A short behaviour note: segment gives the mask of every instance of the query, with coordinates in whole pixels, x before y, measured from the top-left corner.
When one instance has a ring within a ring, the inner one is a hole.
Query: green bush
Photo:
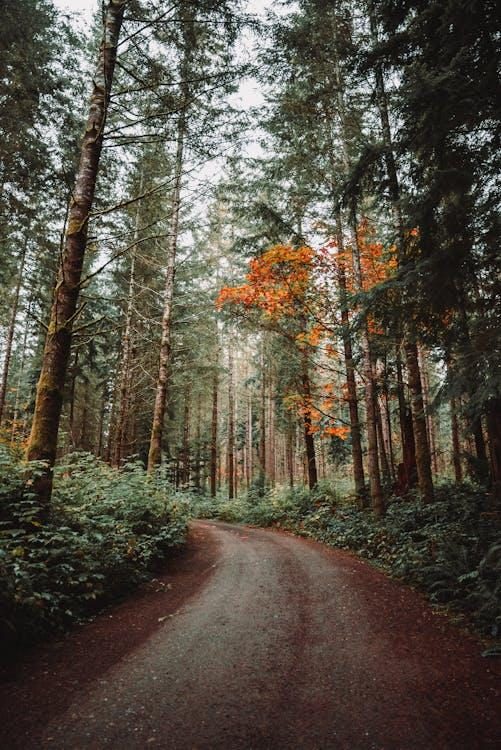
[[[54,629],[62,629],[72,621],[80,619],[144,579],[165,556],[166,552],[183,541],[187,522],[187,503],[170,490],[160,476],[149,476],[139,463],[131,463],[118,472],[89,454],[72,454],[56,471],[50,519],[42,525],[37,519],[38,508],[26,476],[26,467],[4,448],[0,448],[0,636],[4,642],[32,640]],[[30,465],[31,476],[37,471],[37,465]]]

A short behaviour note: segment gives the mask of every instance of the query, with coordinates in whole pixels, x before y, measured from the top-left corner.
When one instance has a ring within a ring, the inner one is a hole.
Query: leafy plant
[[[37,506],[23,465],[3,447],[0,451],[0,621],[0,632],[5,642],[32,640],[54,629],[60,629],[96,610],[99,606],[144,580],[170,549],[183,542],[187,520],[187,504],[181,496],[177,496],[159,475],[149,476],[139,463],[130,463],[121,471],[111,468],[89,454],[72,454],[56,470],[52,512],[49,521],[42,526],[37,519]],[[30,466],[31,477],[38,468]]]

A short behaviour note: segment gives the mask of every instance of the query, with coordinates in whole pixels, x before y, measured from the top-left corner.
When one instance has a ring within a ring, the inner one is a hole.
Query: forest
[[[501,634],[501,419],[500,96],[500,12],[495,0],[286,0],[276,3],[235,0],[105,0],[88,29],[49,0],[5,0],[0,30],[0,634],[8,643],[27,643],[86,617],[151,575],[184,539],[190,517],[281,527],[360,554],[462,616],[486,637]]]

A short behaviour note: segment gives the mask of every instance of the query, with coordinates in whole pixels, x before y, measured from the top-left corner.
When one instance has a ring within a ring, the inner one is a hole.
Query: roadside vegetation
[[[488,496],[487,491],[469,482],[459,486],[444,482],[436,487],[436,501],[431,505],[422,505],[416,492],[403,497],[391,496],[385,517],[376,519],[370,511],[359,509],[350,497],[338,495],[329,483],[320,483],[312,493],[306,487],[269,489],[265,494],[252,489],[241,497],[230,501],[223,497],[194,499],[191,512],[196,516],[265,527],[279,527],[299,535],[315,539],[335,547],[352,551],[394,576],[416,587],[427,594],[432,603],[446,606],[453,612],[465,615],[482,635],[496,638],[501,634],[501,546],[499,529],[492,514],[484,511]]]
[[[86,453],[69,454],[56,469],[53,498],[49,517],[42,525],[39,519],[39,506],[32,490],[34,475],[27,479],[26,466],[11,452],[0,446],[0,641],[7,647],[31,642],[89,616],[106,604],[148,578],[174,548],[183,542],[187,526],[187,505],[181,496],[172,491],[159,473],[148,475],[140,464],[132,462],[119,471]]]

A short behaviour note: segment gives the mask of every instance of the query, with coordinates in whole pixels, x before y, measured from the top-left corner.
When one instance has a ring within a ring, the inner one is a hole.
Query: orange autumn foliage
[[[278,318],[295,313],[297,306],[304,298],[309,285],[314,252],[310,247],[304,246],[297,249],[286,245],[275,245],[249,263],[249,271],[246,275],[247,283],[237,287],[225,287],[220,291],[215,304],[219,308],[229,303],[258,308],[269,317]]]

